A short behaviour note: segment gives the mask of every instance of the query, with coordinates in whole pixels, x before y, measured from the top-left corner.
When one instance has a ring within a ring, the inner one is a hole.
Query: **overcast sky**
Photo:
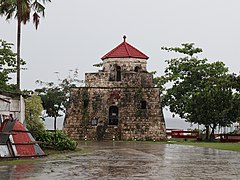
[[[70,70],[78,68],[80,72],[79,79],[84,79],[84,73],[99,70],[91,65],[101,62],[100,58],[123,41],[122,36],[127,35],[127,41],[150,57],[148,61],[148,70],[152,71],[156,70],[160,76],[166,66],[165,59],[177,56],[174,54],[161,51],[159,47],[166,46],[173,47],[178,46],[182,43],[193,42],[199,47],[203,48],[204,52],[199,56],[208,58],[212,62],[218,60],[223,61],[229,68],[231,72],[237,73],[240,71],[239,64],[240,50],[239,46],[240,42],[240,0],[139,0],[73,0],[52,0],[52,3],[48,3],[46,6],[45,18],[41,18],[39,29],[36,31],[32,22],[24,26],[22,30],[22,43],[21,54],[23,59],[27,62],[26,71],[22,71],[21,84],[21,89],[34,89],[38,87],[35,83],[36,80],[51,81],[56,81],[57,79],[55,72],[59,72],[62,78],[66,77]],[[6,22],[4,17],[0,17],[0,38],[12,43],[16,43],[16,19]]]

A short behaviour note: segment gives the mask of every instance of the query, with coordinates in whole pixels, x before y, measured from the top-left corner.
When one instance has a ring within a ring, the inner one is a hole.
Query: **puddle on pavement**
[[[80,142],[79,146],[83,148],[91,148],[95,150],[90,153],[82,155],[77,153],[66,154],[64,158],[47,159],[46,161],[41,161],[33,163],[25,163],[13,165],[0,165],[0,179],[27,179],[52,180],[56,179],[60,180],[77,179],[147,179],[184,179],[217,179],[221,180],[228,179],[240,179],[240,153],[238,152],[226,151],[200,147],[186,146],[167,144],[158,144],[126,142]]]

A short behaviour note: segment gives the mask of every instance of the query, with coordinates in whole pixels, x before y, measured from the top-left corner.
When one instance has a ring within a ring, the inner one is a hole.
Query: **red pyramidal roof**
[[[150,58],[143,53],[131,45],[126,42],[126,36],[123,36],[124,41],[119,45],[115,48],[109,52],[101,58],[103,60],[109,58],[134,58],[146,59]]]

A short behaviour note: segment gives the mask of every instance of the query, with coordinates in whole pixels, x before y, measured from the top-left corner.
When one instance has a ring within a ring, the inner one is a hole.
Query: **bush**
[[[26,125],[27,129],[31,132],[32,136],[36,138],[37,137],[44,131],[45,131],[45,129],[44,125],[42,121],[38,121],[28,120],[26,118]]]
[[[45,130],[45,127],[41,118],[40,117],[42,113],[43,109],[42,104],[41,97],[35,94],[31,95],[33,96],[27,98],[25,101],[26,109],[25,107],[26,122],[26,126],[29,131],[31,131],[31,132],[34,137],[37,136],[39,135],[37,134],[41,134],[41,132]]]
[[[77,142],[71,139],[60,130],[56,130],[56,132],[52,132],[44,130],[44,131],[39,132],[35,137],[37,141],[41,141],[40,146],[43,148],[52,148],[58,150],[75,150],[77,146]]]

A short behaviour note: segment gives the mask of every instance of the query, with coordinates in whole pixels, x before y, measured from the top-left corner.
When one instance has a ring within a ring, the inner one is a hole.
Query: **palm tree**
[[[32,14],[35,27],[37,30],[39,23],[40,19],[40,15],[41,13],[44,18],[44,14],[45,8],[43,4],[47,2],[51,2],[51,0],[0,0],[0,15],[2,16],[6,16],[6,20],[10,19],[14,16],[17,20],[17,70],[17,89],[20,90],[20,66],[21,60],[20,55],[21,29],[21,25],[22,23],[26,24],[30,19],[30,15]]]

